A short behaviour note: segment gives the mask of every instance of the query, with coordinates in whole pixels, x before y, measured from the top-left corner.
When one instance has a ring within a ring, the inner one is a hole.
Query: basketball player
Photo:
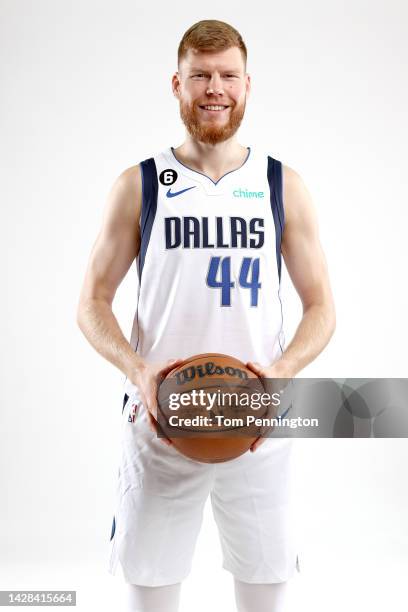
[[[291,440],[282,438],[259,438],[247,453],[226,463],[204,464],[182,456],[167,439],[157,437],[157,383],[172,367],[191,355],[208,352],[229,354],[249,364],[262,377],[292,378],[324,349],[335,328],[335,313],[324,255],[320,244],[314,208],[304,182],[294,170],[255,147],[241,146],[236,139],[250,89],[250,77],[246,71],[247,50],[239,33],[227,23],[209,19],[192,25],[182,38],[178,51],[178,71],[172,76],[172,86],[186,130],[185,142],[177,148],[170,147],[126,170],[117,179],[111,191],[100,232],[93,248],[79,301],[78,324],[93,347],[126,375],[122,417],[123,442],[111,539],[110,571],[121,565],[128,590],[128,612],[177,612],[182,580],[188,575],[207,497],[211,496],[212,508],[219,531],[223,555],[223,567],[233,574],[238,612],[282,612],[288,582],[299,568],[291,514]],[[130,343],[125,339],[111,308],[115,292],[135,259],[139,278],[137,305]],[[282,256],[303,305],[303,317],[290,344],[285,349],[280,291]]]

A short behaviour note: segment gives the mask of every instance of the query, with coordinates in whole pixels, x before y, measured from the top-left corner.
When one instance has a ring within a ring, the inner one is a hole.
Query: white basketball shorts
[[[201,463],[183,456],[174,447],[163,444],[149,428],[146,410],[141,402],[138,390],[135,386],[125,405],[122,417],[121,456],[110,548],[109,572],[114,575],[119,561],[126,582],[147,586],[162,586],[181,582],[190,573],[194,549],[202,521],[204,504],[210,494],[213,513],[218,528],[223,558],[223,567],[240,580],[249,583],[273,583],[287,581],[299,570],[294,524],[292,480],[292,460],[293,440],[285,438],[268,438],[254,453],[248,452],[233,460],[215,464]]]

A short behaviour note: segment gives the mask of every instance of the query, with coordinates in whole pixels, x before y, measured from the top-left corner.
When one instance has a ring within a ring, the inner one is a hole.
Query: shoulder
[[[280,175],[282,180],[282,187],[291,189],[295,188],[303,182],[301,177],[299,173],[291,167],[285,164],[279,159],[275,157],[270,154],[267,154],[268,162],[268,173],[272,169],[274,176]]]
[[[135,200],[140,201],[142,186],[142,181],[140,164],[135,165],[127,168],[121,172],[114,182],[111,191],[111,197],[119,201],[125,206],[128,202],[130,206],[134,205]]]
[[[286,220],[291,221],[298,219],[307,217],[311,218],[315,216],[315,211],[311,196],[301,175],[294,169],[288,165],[282,164],[282,194]]]
[[[141,169],[140,164],[136,164],[123,170],[120,175],[116,178],[115,184],[119,189],[124,190],[137,190],[141,185]]]
[[[140,216],[142,187],[141,189],[141,178],[140,165],[136,164],[123,170],[114,181],[109,194],[106,211],[108,219],[121,223],[132,223],[138,220]]]
[[[156,166],[161,154],[158,154],[147,158],[134,165],[127,168],[120,174],[116,180],[117,185],[121,188],[133,192],[137,191],[141,193],[143,183],[143,179],[148,178],[151,173],[156,174],[157,170]]]
[[[311,202],[310,196],[302,177],[295,169],[269,154],[268,155],[268,176],[270,172],[269,180],[273,181],[277,180],[279,183],[279,189],[281,189],[282,203],[285,219],[285,225],[296,217],[303,214],[308,214],[307,211],[310,212]]]
[[[303,179],[298,172],[286,164],[282,164],[282,186],[284,206],[288,213],[306,211],[310,212],[313,207],[312,199]]]
[[[303,180],[299,173],[291,167],[281,162],[282,170],[282,182],[284,187],[291,189],[298,187],[303,183]]]

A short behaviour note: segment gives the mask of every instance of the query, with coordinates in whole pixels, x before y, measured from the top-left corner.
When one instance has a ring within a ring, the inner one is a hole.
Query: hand
[[[262,366],[257,362],[246,362],[247,367],[261,378],[265,388],[265,392],[272,394],[282,390],[282,385],[286,386],[291,378],[294,376],[294,373],[288,365],[282,360],[280,360],[269,366]],[[265,434],[272,429],[269,427],[265,427],[261,429],[261,434],[253,443],[250,448],[250,452],[255,452],[258,447],[263,444],[266,438]],[[268,417],[274,416],[269,412]],[[284,381],[281,379],[289,379]]]
[[[141,396],[141,400],[147,411],[149,426],[152,432],[158,436],[159,432],[159,427],[157,419],[157,396],[158,388],[161,382],[172,369],[183,363],[184,359],[171,359],[164,363],[153,363],[149,364],[145,362],[142,367],[139,367],[131,378],[131,382],[137,386]],[[166,437],[159,438],[165,445],[170,445],[173,443]]]

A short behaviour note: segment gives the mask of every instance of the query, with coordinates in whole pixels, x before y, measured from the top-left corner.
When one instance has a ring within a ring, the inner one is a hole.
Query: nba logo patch
[[[128,420],[128,422],[134,423],[136,416],[136,415],[138,408],[138,404],[134,402],[135,403],[132,403],[129,413]]]

